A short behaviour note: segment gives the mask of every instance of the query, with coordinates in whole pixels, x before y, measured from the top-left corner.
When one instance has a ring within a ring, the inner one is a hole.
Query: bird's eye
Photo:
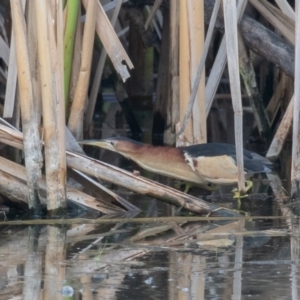
[[[110,141],[110,143],[113,147],[114,146],[114,142],[112,141]]]

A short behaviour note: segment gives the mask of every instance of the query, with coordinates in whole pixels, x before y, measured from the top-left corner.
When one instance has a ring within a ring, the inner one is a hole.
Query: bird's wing
[[[222,143],[209,143],[205,144],[193,145],[181,148],[184,154],[192,158],[196,159],[200,157],[206,157],[207,160],[210,156],[214,160],[218,161],[217,157],[221,157],[219,165],[223,165],[226,163],[221,161],[224,156],[231,157],[234,161],[234,165],[236,165],[236,150],[234,145]],[[272,164],[268,159],[256,153],[243,149],[244,163],[244,168],[247,173],[252,173],[269,172]],[[235,167],[231,164],[230,164],[233,169]],[[213,167],[213,160],[211,164]]]
[[[237,169],[235,161],[232,157],[225,155],[216,156],[212,157],[212,156],[208,157],[204,156],[194,157],[185,152],[184,155],[189,165],[192,169],[194,171],[200,175],[208,179],[208,180],[213,179],[218,179],[226,181],[227,180],[233,180],[237,178]]]

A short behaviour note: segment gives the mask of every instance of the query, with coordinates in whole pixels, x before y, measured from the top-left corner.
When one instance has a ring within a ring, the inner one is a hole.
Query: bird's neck
[[[185,161],[183,156],[178,148],[171,147],[165,146],[167,147],[144,145],[137,148],[131,150],[133,151],[128,151],[124,156],[134,161],[143,168],[150,171],[166,175],[165,173],[169,172],[171,164],[175,164],[174,166],[179,163],[180,165],[182,164],[186,165]]]

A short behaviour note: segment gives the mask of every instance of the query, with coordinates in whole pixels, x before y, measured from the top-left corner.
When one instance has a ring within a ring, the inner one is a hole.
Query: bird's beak
[[[115,150],[113,145],[108,141],[104,139],[102,140],[86,140],[80,141],[77,143],[84,145],[89,145],[99,147],[105,149],[107,149],[113,151]]]

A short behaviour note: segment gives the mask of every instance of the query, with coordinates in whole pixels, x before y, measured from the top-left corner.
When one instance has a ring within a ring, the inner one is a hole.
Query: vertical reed
[[[95,30],[96,10],[96,0],[90,0],[87,5],[86,18],[83,35],[82,43],[82,47],[81,64],[79,76],[73,100],[68,123],[68,127],[71,132],[77,140],[83,139],[83,122],[84,112],[91,70],[91,66],[93,50]]]
[[[66,207],[66,192],[65,190],[66,176],[65,148],[59,146],[59,142],[63,142],[64,138],[65,127],[59,129],[58,126],[64,123],[64,113],[57,108],[63,106],[58,104],[62,101],[62,88],[58,85],[57,87],[56,75],[63,70],[59,65],[61,58],[57,58],[57,41],[55,41],[55,37],[53,23],[49,18],[54,19],[51,13],[49,2],[35,0],[38,41],[38,55],[40,67],[40,79],[42,98],[43,122],[45,146],[45,160],[47,187],[47,210],[55,212],[60,208]],[[63,118],[60,122],[57,118]],[[58,38],[62,36],[59,34]]]
[[[225,32],[227,53],[228,67],[232,99],[233,107],[234,111],[235,129],[235,137],[237,158],[238,172],[238,185],[241,192],[245,190],[243,151],[243,112],[241,98],[240,76],[239,72],[238,49],[237,21],[236,1],[228,0],[223,0],[224,21],[225,25]]]
[[[295,84],[294,87],[295,91],[294,104],[293,127],[293,134],[292,157],[291,182],[292,183],[291,192],[292,197],[299,199],[300,195],[300,185],[299,187],[300,181],[300,137],[299,132],[300,128],[299,124],[300,118],[299,120],[300,108],[300,84],[299,86],[300,78],[300,8],[299,1],[296,1],[295,17],[296,21],[296,33],[295,56],[295,75],[294,80]]]
[[[42,156],[41,154],[40,141],[38,129],[38,122],[36,118],[36,113],[34,103],[29,63],[29,55],[27,46],[26,27],[21,0],[11,0],[10,2],[11,6],[12,20],[16,46],[18,50],[16,52],[19,92],[20,96],[21,108],[22,122],[24,137],[24,146],[25,162],[27,174],[28,196],[28,201],[29,207],[36,214],[40,214],[40,203],[38,185],[38,181],[41,176]]]

